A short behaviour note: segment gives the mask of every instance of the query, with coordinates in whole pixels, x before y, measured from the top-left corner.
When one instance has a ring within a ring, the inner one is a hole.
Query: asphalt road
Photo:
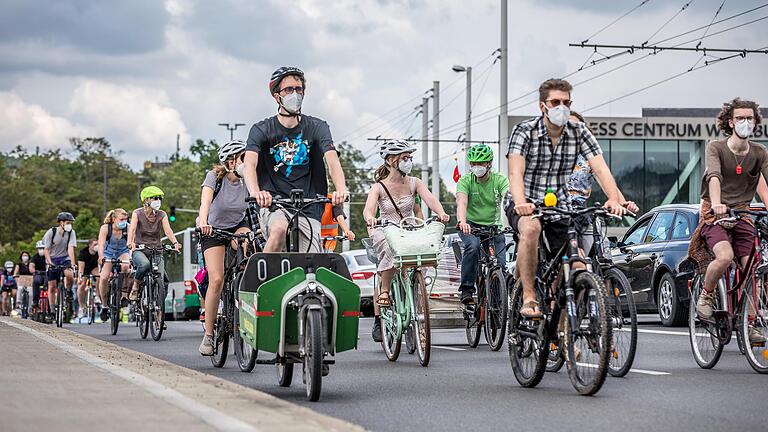
[[[634,371],[624,378],[608,378],[601,391],[594,397],[580,396],[573,390],[564,367],[558,374],[548,373],[536,389],[520,388],[513,376],[505,346],[500,352],[492,352],[484,345],[472,350],[466,344],[463,329],[433,329],[433,352],[429,368],[419,366],[416,358],[403,352],[396,364],[387,361],[379,345],[372,342],[370,335],[371,319],[362,319],[359,350],[339,354],[329,376],[324,378],[321,400],[316,403],[307,402],[298,366],[295,371],[294,384],[289,388],[278,387],[275,366],[257,365],[251,374],[240,372],[232,356],[223,369],[214,368],[209,359],[198,355],[197,348],[202,336],[202,325],[197,322],[170,322],[161,342],[140,339],[137,328],[123,324],[117,336],[109,336],[107,325],[68,325],[71,329],[190,368],[220,377],[358,424],[375,431],[443,431],[536,429],[557,430],[694,430],[698,432],[713,430],[768,430],[768,376],[755,373],[739,353],[735,341],[727,347],[718,365],[712,370],[699,369],[692,357],[686,328],[663,328],[653,316],[643,316]]]

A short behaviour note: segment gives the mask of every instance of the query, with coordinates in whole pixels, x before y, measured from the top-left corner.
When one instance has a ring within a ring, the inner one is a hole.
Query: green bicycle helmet
[[[471,146],[467,152],[467,158],[469,162],[492,162],[494,157],[492,148],[485,144],[477,144],[472,146]]]
[[[142,202],[149,198],[157,196],[163,197],[164,193],[159,187],[155,186],[148,186],[141,190],[140,197]]]

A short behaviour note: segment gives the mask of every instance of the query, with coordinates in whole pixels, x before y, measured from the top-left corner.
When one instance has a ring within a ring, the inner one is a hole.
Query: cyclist
[[[718,128],[726,135],[725,139],[712,140],[706,147],[705,158],[706,169],[702,179],[700,221],[689,246],[691,257],[696,253],[696,245],[704,241],[714,257],[706,268],[702,292],[696,304],[696,311],[701,318],[710,319],[714,312],[714,290],[718,281],[736,257],[744,268],[754,248],[755,236],[753,222],[745,218],[726,226],[714,223],[718,219],[727,216],[729,209],[747,209],[757,191],[760,178],[768,179],[768,153],[762,145],[749,140],[755,128],[762,120],[758,104],[752,101],[736,98],[725,103],[717,117]],[[749,327],[750,342],[764,342],[765,338],[757,329]]]
[[[270,93],[278,105],[278,114],[255,124],[250,129],[245,156],[244,180],[251,196],[255,198],[261,209],[259,217],[267,241],[264,252],[276,252],[285,249],[285,237],[288,227],[288,217],[283,211],[269,212],[273,194],[278,194],[285,198],[289,197],[292,189],[303,189],[305,198],[315,198],[318,194],[325,196],[328,192],[326,168],[335,188],[331,195],[332,205],[341,204],[348,196],[344,176],[328,125],[324,120],[302,114],[301,107],[306,87],[304,72],[294,67],[281,67],[272,74],[269,84]],[[319,203],[305,209],[306,218],[297,218],[300,232],[299,249],[303,251],[321,252],[320,223],[324,205]]]
[[[345,216],[342,205],[332,205],[328,202],[325,206],[321,221],[321,237],[327,237],[338,236],[339,228],[341,228],[342,235],[346,236],[350,242],[355,240],[355,233],[350,229]],[[337,240],[323,240],[322,246],[324,251],[333,252],[335,249]]]
[[[73,263],[75,263],[75,257],[76,235],[72,225],[75,216],[68,212],[60,212],[57,216],[58,227],[54,227],[47,231],[43,238],[45,250],[46,263],[48,267],[47,277],[48,283],[48,298],[51,305],[55,304],[55,298],[54,294],[57,287],[58,278],[63,270],[64,280],[65,293],[60,293],[66,300],[66,293],[70,293],[74,282]],[[52,266],[58,266],[53,269]]]
[[[605,205],[613,214],[623,215],[626,211],[621,202],[617,186],[603,157],[599,144],[585,124],[569,122],[572,86],[563,79],[549,79],[539,86],[539,108],[542,115],[518,124],[511,134],[507,153],[512,201],[509,210],[514,210],[514,214],[508,214],[510,225],[518,231],[519,237],[517,267],[523,287],[523,304],[520,314],[527,317],[537,317],[541,314],[534,287],[535,273],[538,263],[538,243],[542,230],[542,222],[531,217],[537,203],[541,201],[549,188],[557,194],[557,206],[566,209],[571,208],[567,196],[566,185],[575,167],[578,155],[582,155],[588,162],[608,198]],[[557,250],[566,239],[568,222],[554,219],[546,226],[545,233],[551,250]]]
[[[73,322],[80,322],[85,316],[86,294],[85,290],[88,277],[92,275],[97,277],[99,264],[98,257],[98,243],[96,239],[90,239],[87,246],[81,249],[78,256],[78,285],[77,290],[78,310],[77,317],[73,317]]]
[[[17,290],[17,283],[14,274],[15,267],[13,261],[6,261],[2,270],[2,285],[0,285],[0,311],[3,316],[8,316],[11,312],[11,298],[15,297]],[[8,302],[8,306],[6,306],[6,302]]]
[[[127,247],[132,251],[132,260],[133,266],[136,271],[133,286],[128,299],[132,301],[138,300],[139,291],[144,277],[150,270],[151,264],[145,253],[141,250],[136,250],[136,246],[141,245],[152,248],[162,248],[162,234],[164,233],[173,244],[177,252],[181,249],[181,245],[175,237],[165,212],[160,209],[164,193],[158,186],[149,186],[142,189],[140,196],[143,206],[133,211],[127,234]],[[165,275],[163,258],[161,253],[159,261],[159,268],[160,274]]]
[[[506,177],[496,172],[490,171],[494,156],[493,151],[487,144],[478,144],[470,147],[467,152],[467,158],[470,165],[470,173],[461,177],[457,183],[456,202],[457,207],[458,233],[463,245],[463,252],[461,266],[461,281],[459,289],[461,296],[461,302],[467,306],[475,303],[473,296],[479,267],[481,239],[471,233],[472,228],[501,227],[501,204],[509,188],[509,182]],[[494,237],[493,244],[499,263],[502,269],[506,267],[505,236],[501,234]],[[482,247],[487,251],[490,245],[487,241]]]
[[[32,289],[33,287],[32,315],[36,314],[40,298],[40,289],[46,285],[46,275],[47,265],[45,257],[45,243],[41,240],[36,243],[36,249],[37,253],[32,257],[29,269],[34,275]]]
[[[205,311],[218,311],[224,279],[225,250],[229,241],[211,235],[213,228],[233,233],[242,233],[251,231],[246,217],[247,203],[245,202],[248,192],[241,178],[245,166],[242,161],[246,145],[241,141],[231,141],[222,146],[218,152],[220,163],[207,173],[201,187],[202,189],[198,223],[202,236],[200,242],[208,277],[208,287],[205,298]],[[200,354],[204,356],[214,355],[214,346],[213,335],[217,314],[212,312],[205,314],[205,330],[203,339],[199,347]]]
[[[127,274],[130,270],[130,266],[127,262],[130,258],[130,252],[127,245],[128,212],[121,208],[117,208],[108,212],[99,231],[98,238],[98,258],[101,265],[101,271],[99,279],[99,294],[102,306],[99,318],[103,322],[108,320],[109,314],[109,284],[113,263],[105,260],[120,260],[127,263],[121,264],[121,272]]]
[[[30,269],[31,264],[29,251],[22,251],[19,256],[19,260],[16,264],[14,274],[16,276],[18,288],[17,289],[16,302],[19,313],[22,313],[22,297],[24,292],[26,292],[28,297],[28,307],[31,306],[33,299],[33,273]]]
[[[379,153],[384,162],[374,173],[375,184],[371,187],[363,213],[374,248],[379,256],[377,269],[380,279],[380,289],[374,307],[375,316],[372,335],[375,341],[381,341],[380,306],[390,306],[389,287],[395,271],[393,258],[382,229],[373,227],[376,223],[376,212],[379,208],[381,218],[399,224],[404,218],[414,216],[415,197],[420,196],[432,211],[436,213],[441,221],[447,222],[450,218],[439,201],[419,178],[408,175],[413,167],[412,153],[417,150],[404,140],[393,140],[382,143]]]

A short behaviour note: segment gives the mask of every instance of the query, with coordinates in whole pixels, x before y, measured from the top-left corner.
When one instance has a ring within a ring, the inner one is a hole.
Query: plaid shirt
[[[507,157],[513,154],[522,155],[525,159],[524,185],[526,200],[537,204],[542,202],[547,189],[551,188],[558,197],[558,207],[569,209],[569,204],[567,184],[573,172],[579,155],[588,160],[603,153],[596,139],[584,123],[568,122],[553,153],[551,141],[543,117],[537,117],[523,122],[515,126],[510,137]]]

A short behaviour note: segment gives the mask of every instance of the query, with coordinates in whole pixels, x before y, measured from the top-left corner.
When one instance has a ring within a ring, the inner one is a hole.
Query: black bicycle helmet
[[[298,78],[302,83],[302,84],[306,89],[306,83],[305,79],[304,72],[299,69],[295,67],[288,67],[284,66],[279,68],[273,72],[270,79],[269,84],[270,93],[274,94],[279,92],[282,79],[288,76],[294,76]]]
[[[60,212],[57,216],[57,221],[74,221],[75,219],[71,212]]]

